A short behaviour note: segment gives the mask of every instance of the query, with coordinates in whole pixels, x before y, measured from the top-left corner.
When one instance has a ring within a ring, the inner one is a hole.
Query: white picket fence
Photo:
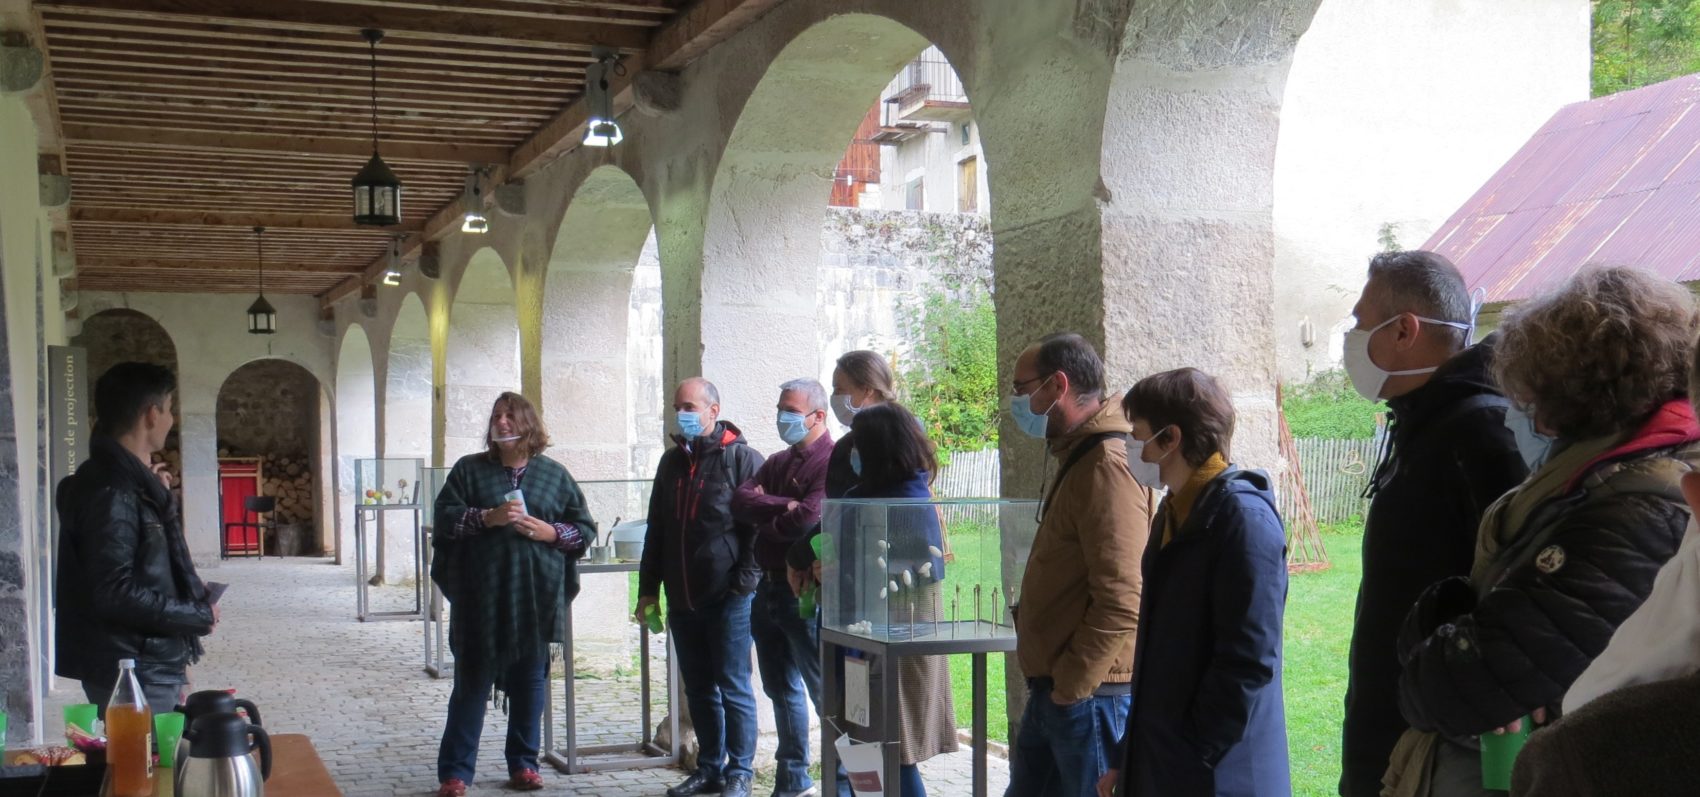
[[[948,466],[942,469],[933,484],[934,495],[943,498],[998,498],[1001,484],[1000,459],[997,448],[974,452],[957,452],[950,455]]]
[[[1309,438],[1295,438],[1294,442],[1299,456],[1299,465],[1315,520],[1320,524],[1342,523],[1367,514],[1368,502],[1362,495],[1371,478],[1380,444],[1378,437],[1373,439],[1353,440]],[[1284,518],[1298,517],[1293,504],[1295,496],[1283,494],[1279,497]]]

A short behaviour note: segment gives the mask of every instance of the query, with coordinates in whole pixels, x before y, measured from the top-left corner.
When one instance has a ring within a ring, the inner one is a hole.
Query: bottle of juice
[[[120,662],[120,672],[106,711],[105,723],[108,739],[107,757],[112,787],[111,797],[152,797],[154,791],[153,744],[153,720],[139,681],[135,673],[135,660],[123,658]]]

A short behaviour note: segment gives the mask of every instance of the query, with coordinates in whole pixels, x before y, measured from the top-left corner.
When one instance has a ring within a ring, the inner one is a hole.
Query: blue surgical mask
[[[1042,439],[1046,437],[1048,422],[1048,412],[1055,406],[1055,402],[1042,413],[1034,412],[1031,406],[1031,394],[1011,396],[1011,414],[1019,429],[1029,436]],[[1052,376],[1048,376],[1035,387],[1035,391],[1051,380]]]
[[[692,439],[702,436],[705,431],[701,412],[679,411],[677,415],[677,423],[684,437]]]
[[[806,425],[806,416],[802,414],[788,411],[781,411],[777,418],[777,427],[780,438],[788,445],[795,445],[801,442],[807,437],[809,430]]]
[[[852,448],[850,454],[850,466],[854,474],[860,477],[862,473],[863,463],[858,449]]]
[[[1514,404],[1507,408],[1504,425],[1512,431],[1518,450],[1531,472],[1536,470],[1545,463],[1549,456],[1555,439],[1536,430],[1534,415]]]

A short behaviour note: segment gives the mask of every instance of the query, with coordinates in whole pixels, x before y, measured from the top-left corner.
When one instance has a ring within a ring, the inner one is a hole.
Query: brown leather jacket
[[[1149,490],[1138,485],[1128,470],[1124,440],[1115,438],[1100,441],[1064,474],[1039,526],[1022,581],[1017,622],[1017,656],[1024,675],[1052,678],[1056,697],[1072,701],[1090,696],[1101,684],[1130,682],[1141,589],[1141,562],[1149,533],[1154,502]],[[1106,402],[1100,411],[1067,435],[1049,441],[1050,451],[1060,469],[1077,445],[1100,433],[1130,433],[1132,428],[1121,413],[1119,395]]]

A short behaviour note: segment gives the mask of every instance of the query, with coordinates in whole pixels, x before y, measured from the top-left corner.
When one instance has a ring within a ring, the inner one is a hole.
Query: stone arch
[[[444,426],[444,466],[452,466],[460,457],[483,450],[490,410],[496,397],[505,391],[518,391],[521,385],[520,340],[513,285],[507,266],[494,249],[486,248],[475,251],[461,275],[453,297],[448,319],[443,400]]]
[[[385,374],[385,389],[382,452],[385,457],[430,459],[432,446],[432,354],[429,318],[425,306],[416,293],[410,293],[402,298],[390,335]]]
[[[637,439],[661,439],[659,426],[641,438],[634,428],[634,417],[653,415],[660,407],[638,407],[639,396],[650,397],[659,381],[659,361],[653,363],[653,375],[643,365],[646,341],[630,337],[635,273],[654,226],[647,199],[631,176],[615,166],[594,169],[576,189],[566,208],[542,282],[541,411],[553,439],[553,450],[580,479],[621,479],[650,470],[655,462],[647,456],[636,456],[632,446]],[[640,361],[634,370],[632,361],[635,354]]]
[[[317,555],[323,550],[324,529],[328,524],[319,497],[325,494],[326,470],[320,467],[324,388],[316,376],[299,364],[283,358],[263,358],[247,362],[230,373],[220,385],[217,398],[216,425],[218,457],[260,458],[263,484],[260,494],[278,499],[275,520],[281,525],[276,547],[266,553]],[[224,513],[221,509],[221,533]]]
[[[740,420],[756,447],[770,450],[781,445],[771,424],[756,422],[769,414],[774,389],[786,379],[823,372],[817,345],[816,293],[821,234],[833,174],[855,129],[895,73],[928,45],[926,37],[889,17],[848,13],[816,23],[793,38],[772,62],[739,113],[717,167],[709,196],[699,285],[668,287],[668,300],[700,300],[700,372],[720,386],[725,416]]]
[[[1307,28],[1321,0],[1239,0],[1205,26],[1179,3],[1135,5],[1109,86],[1101,149],[1101,232],[1105,359],[1113,382],[1124,388],[1139,375],[1191,365],[1220,377],[1233,394],[1240,418],[1235,441],[1235,460],[1264,468],[1278,465],[1275,390],[1273,176],[1283,90],[1297,40]]]
[[[126,308],[112,308],[95,313],[83,322],[81,332],[70,340],[71,345],[82,347],[87,351],[87,384],[91,397],[88,407],[89,420],[93,424],[97,419],[91,394],[99,378],[116,363],[133,361],[157,364],[167,368],[177,375],[180,387],[183,381],[175,343],[167,329],[154,318],[142,312]],[[181,394],[173,407],[175,422],[161,454],[178,485],[183,485],[181,444],[182,400]]]
[[[376,405],[376,388],[374,364],[371,347],[363,327],[353,323],[344,330],[336,361],[336,382],[334,390],[335,418],[337,534],[333,544],[339,565],[352,556],[356,506],[359,501],[355,468],[357,460],[374,458],[377,454]]]

